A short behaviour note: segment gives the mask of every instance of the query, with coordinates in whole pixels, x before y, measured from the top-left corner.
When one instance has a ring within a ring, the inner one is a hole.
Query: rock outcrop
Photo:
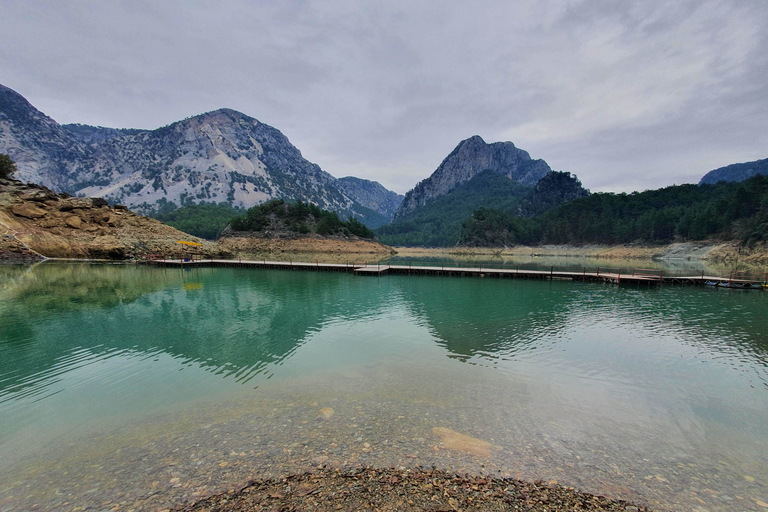
[[[394,221],[400,220],[418,208],[436,199],[445,195],[483,171],[490,170],[501,174],[518,183],[533,186],[551,170],[545,161],[532,159],[526,151],[516,148],[512,142],[499,142],[488,144],[479,136],[474,136],[461,142],[443,161],[430,177],[422,181],[406,194],[400,206],[395,213]]]
[[[150,253],[176,257],[191,253],[189,249],[177,241],[192,241],[202,244],[193,251],[208,257],[227,257],[231,254],[214,243],[193,237],[153,219],[141,216],[120,205],[111,206],[102,198],[79,198],[64,194],[58,194],[45,187],[27,184],[14,180],[0,180],[0,259],[13,261],[48,258],[80,258],[121,260],[141,257]]]

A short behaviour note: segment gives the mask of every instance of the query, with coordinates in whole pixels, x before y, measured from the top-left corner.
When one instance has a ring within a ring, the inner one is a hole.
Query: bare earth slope
[[[274,237],[252,234],[250,235],[224,236],[216,242],[222,250],[233,253],[254,254],[268,253],[273,254],[285,253],[338,254],[371,254],[384,255],[396,252],[392,248],[374,240],[355,237],[306,235],[302,236],[289,235],[278,237]]]

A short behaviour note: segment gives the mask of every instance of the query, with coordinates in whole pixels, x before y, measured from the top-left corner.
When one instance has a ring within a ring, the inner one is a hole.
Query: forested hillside
[[[335,212],[324,210],[313,204],[300,201],[290,204],[281,199],[276,199],[248,209],[244,215],[236,217],[230,224],[228,231],[230,235],[234,232],[257,232],[268,236],[286,234],[306,234],[356,236],[364,238],[374,238],[374,233],[352,216],[347,222],[341,221]]]
[[[235,217],[244,213],[244,209],[232,207],[226,203],[215,204],[211,203],[202,203],[182,207],[174,210],[172,206],[166,211],[153,212],[150,216],[182,231],[209,240],[216,240],[224,229]]]
[[[521,244],[610,244],[635,242],[654,243],[668,243],[673,241],[700,240],[710,237],[754,243],[768,238],[768,176],[757,176],[744,182],[677,186],[631,194],[596,193],[588,197],[571,201],[534,218],[516,217],[506,212],[483,208],[475,211],[463,226],[459,244],[470,246],[497,246]]]
[[[423,206],[417,208],[402,219],[377,229],[377,237],[383,244],[403,246],[446,246],[455,245],[459,238],[463,222],[480,203],[504,211],[515,211],[524,197],[531,191],[533,187],[515,182],[495,171],[487,170],[475,176],[465,184]]]

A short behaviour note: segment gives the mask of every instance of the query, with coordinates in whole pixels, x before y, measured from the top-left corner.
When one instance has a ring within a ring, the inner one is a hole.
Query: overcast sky
[[[231,107],[281,130],[306,157],[336,177],[351,175],[375,180],[402,194],[428,176],[460,141],[477,133],[488,142],[509,140],[557,170],[574,172],[593,191],[630,191],[698,181],[705,172],[727,164],[768,158],[768,0],[666,1],[532,0],[400,2],[394,1],[118,1],[3,0],[0,21],[0,82],[25,96],[33,105],[60,123],[76,122],[113,127],[153,128],[220,107]]]

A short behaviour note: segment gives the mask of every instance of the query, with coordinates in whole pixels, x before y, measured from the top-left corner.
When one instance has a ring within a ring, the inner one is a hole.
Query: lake
[[[663,511],[765,510],[768,502],[768,294],[755,291],[668,286],[635,288],[598,283],[411,276],[357,276],[340,273],[201,268],[184,270],[128,265],[43,263],[32,266],[0,266],[0,510],[70,510],[74,508],[156,510],[235,488],[255,479],[323,467],[436,467],[451,471],[553,481],[589,492],[635,501]],[[449,431],[469,436],[463,448],[452,446],[441,435]]]

